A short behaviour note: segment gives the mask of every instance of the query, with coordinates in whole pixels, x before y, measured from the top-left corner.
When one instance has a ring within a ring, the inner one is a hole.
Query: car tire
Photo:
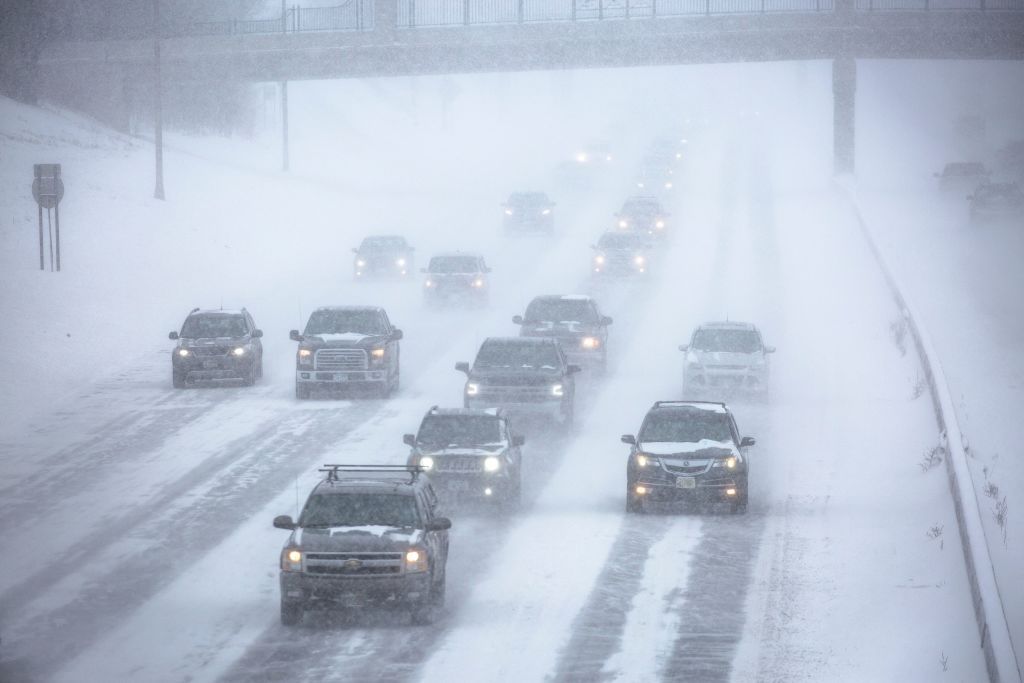
[[[731,503],[730,509],[732,514],[746,514],[748,507],[748,497],[745,492],[739,499]]]
[[[261,354],[257,367],[257,377],[260,379],[264,378],[263,377],[263,371],[262,356]]]
[[[295,389],[295,393],[296,399],[301,400],[305,400],[310,398],[310,387],[304,384],[300,383],[296,383]]]
[[[282,599],[280,615],[281,624],[285,626],[295,626],[301,623],[304,615],[304,607],[302,602],[298,601],[290,601]]]
[[[174,388],[185,388],[187,383],[187,377],[186,373],[175,371],[172,370],[172,384]]]
[[[257,377],[257,368],[255,363],[253,363],[250,368],[247,374],[243,379],[244,386],[251,386],[255,385]]]
[[[410,615],[413,625],[429,625],[434,621],[435,611],[438,606],[438,599],[442,606],[445,598],[443,587],[439,592],[435,587],[432,580],[431,583],[428,596],[411,607]]]
[[[625,509],[628,514],[642,514],[644,511],[643,502],[640,496],[631,493],[627,488],[626,497]]]

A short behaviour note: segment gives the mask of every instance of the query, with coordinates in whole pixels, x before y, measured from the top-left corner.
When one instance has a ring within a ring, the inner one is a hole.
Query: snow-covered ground
[[[829,66],[809,64],[475,77],[292,85],[292,173],[279,173],[272,123],[256,140],[197,140],[174,134],[167,156],[167,203],[151,200],[151,147],[66,113],[0,101],[0,313],[0,375],[5,377],[0,432],[0,680],[545,680],[938,680],[982,680],[985,676],[953,511],[942,472],[919,470],[920,455],[938,440],[929,404],[914,391],[919,366],[890,337],[895,308],[847,205],[830,185]],[[592,291],[613,317],[611,373],[601,381],[583,380],[578,432],[568,440],[528,433],[525,510],[511,519],[470,512],[454,513],[447,612],[433,628],[411,628],[401,615],[312,616],[297,630],[278,625],[276,564],[283,533],[270,528],[272,516],[296,511],[323,461],[404,462],[401,434],[412,430],[429,405],[458,403],[463,378],[451,369],[489,335],[515,333],[510,320],[537,293]],[[634,433],[652,400],[679,397],[680,344],[699,322],[726,317],[756,322],[776,347],[770,401],[734,401],[740,429],[756,437],[750,514],[623,515],[624,433]],[[331,303],[381,303],[403,332],[403,390],[391,400],[294,401],[292,388],[293,345],[286,336],[314,306]],[[691,145],[671,207],[676,236],[648,282],[596,287],[587,278],[588,247],[624,198],[641,146],[662,129],[685,129]],[[426,311],[416,283],[353,283],[348,250],[367,232],[406,233],[422,258],[442,248],[480,249],[494,268],[495,289],[487,311]],[[256,388],[171,389],[166,335],[195,306],[248,306],[264,331],[266,374]],[[64,273],[38,272],[30,164],[63,162],[68,194],[62,206]],[[559,237],[553,243],[500,237],[497,205],[511,189],[545,188],[557,199]],[[617,142],[619,163],[589,190],[558,187],[554,170],[576,147],[601,136]],[[631,95],[638,88],[667,93],[663,110],[637,117]],[[1010,353],[1019,343],[1012,327],[982,327],[978,336]],[[892,220],[900,205],[864,193],[868,216]],[[976,451],[1011,443],[1013,431],[991,426],[993,441],[971,439]],[[1010,497],[1020,489],[1003,457],[993,477]],[[954,250],[935,254],[909,281],[931,283],[939,263]],[[887,95],[862,89],[861,108],[884,110]],[[1008,542],[1005,567],[1021,566]],[[892,236],[917,244],[910,227]],[[446,108],[438,92],[458,92]]]

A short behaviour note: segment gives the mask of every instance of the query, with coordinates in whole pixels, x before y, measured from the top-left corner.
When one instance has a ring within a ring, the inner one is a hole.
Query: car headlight
[[[643,189],[645,185],[644,184],[643,182],[637,182],[637,187],[641,189]]]
[[[465,390],[466,396],[475,396],[479,394],[479,384],[470,382],[466,384]]]
[[[285,548],[282,553],[281,560],[281,570],[287,572],[302,572],[302,552],[295,548]]]
[[[405,267],[406,265],[406,259],[404,258],[397,258],[395,262],[396,266],[401,267]]]
[[[594,259],[595,263],[600,264],[598,265],[604,264],[606,259],[604,255],[596,255]]]
[[[659,229],[663,229],[665,226],[665,222],[662,220],[657,220],[655,224],[655,227]]]
[[[585,349],[595,349],[600,346],[600,342],[597,338],[591,337],[584,337],[581,341],[581,346]]]
[[[735,455],[733,456],[729,456],[725,458],[716,459],[713,464],[713,467],[731,469],[736,469],[737,466],[742,463],[742,459]]]
[[[505,212],[505,214],[510,216],[513,215],[514,211],[512,209],[508,208],[506,208],[504,212]]]
[[[671,181],[667,181],[664,185],[664,186],[666,189],[670,189],[674,186],[673,185]]]
[[[385,348],[372,348],[369,353],[371,362],[375,364],[379,364],[384,361],[385,353]]]
[[[586,163],[588,160],[588,155],[585,153],[579,153],[576,155],[576,159],[578,163]]]
[[[613,157],[611,154],[607,154],[609,155],[606,155],[606,161],[609,162],[613,161]]]
[[[236,347],[232,350],[232,354],[237,357],[243,356],[247,353],[247,349],[241,346],[240,347]]]
[[[553,396],[558,397],[562,397],[564,394],[564,389],[562,384],[556,384],[551,387],[551,392]]]
[[[427,279],[424,284],[425,288],[429,288],[433,287],[434,282],[433,284],[432,280],[428,279]]]
[[[433,469],[435,463],[433,458],[429,456],[424,456],[419,458],[419,466],[428,471]]]
[[[620,220],[618,223],[619,228],[627,228],[629,224],[627,220]]]
[[[494,472],[500,469],[500,461],[498,457],[492,456],[487,456],[484,461],[484,470],[488,472]]]
[[[413,548],[406,551],[404,559],[405,561],[405,570],[407,573],[424,572],[428,570],[427,553],[425,549],[417,548]]]
[[[551,213],[551,209],[547,208],[548,209],[544,209],[541,211],[542,215],[548,215]]]
[[[645,262],[645,258],[639,255],[634,258],[634,263],[638,266],[643,266]]]
[[[660,466],[660,460],[656,457],[643,453],[637,453],[636,458],[637,465],[642,468],[651,467],[656,467]]]
[[[177,352],[180,357],[186,357],[190,355],[190,351],[188,349],[184,348],[180,348]]]
[[[472,282],[472,286],[476,288],[482,288],[484,285],[484,280],[481,278],[477,278]]]
[[[356,260],[356,265],[359,267],[364,267],[366,264],[365,260],[361,259]]]

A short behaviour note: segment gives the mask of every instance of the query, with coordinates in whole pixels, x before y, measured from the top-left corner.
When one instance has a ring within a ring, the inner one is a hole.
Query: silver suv
[[[776,348],[764,344],[760,331],[753,324],[738,322],[713,322],[701,325],[694,331],[689,344],[679,346],[679,350],[685,353],[683,377],[683,394],[689,395],[712,389],[740,391],[761,392],[767,391],[770,371],[768,357]]]

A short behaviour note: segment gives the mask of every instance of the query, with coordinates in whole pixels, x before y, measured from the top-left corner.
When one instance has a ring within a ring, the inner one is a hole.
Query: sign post
[[[40,270],[44,270],[44,238],[42,214],[44,207],[47,211],[47,221],[50,239],[50,253],[51,271],[55,269],[59,272],[61,268],[60,247],[59,204],[64,194],[64,187],[61,177],[61,164],[34,164],[34,179],[32,185],[32,194],[38,205]],[[51,209],[54,213],[55,225],[51,221]]]

